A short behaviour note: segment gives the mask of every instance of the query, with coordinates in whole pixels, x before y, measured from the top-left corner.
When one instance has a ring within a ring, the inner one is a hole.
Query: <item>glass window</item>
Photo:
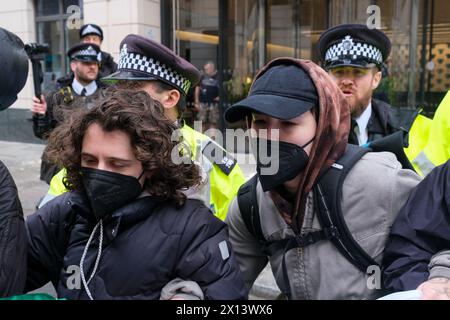
[[[61,49],[61,45],[62,33],[60,24],[56,21],[52,21],[50,22],[42,22],[38,23],[37,27],[38,31],[38,35],[37,39],[39,43],[45,43],[49,44],[49,48],[50,52],[46,56],[44,61],[43,70],[44,76],[43,91],[54,90],[54,84],[57,79],[65,74],[65,69],[63,75],[63,59]]]
[[[229,1],[228,26],[228,52],[229,72],[231,76],[226,83],[229,104],[236,102],[246,96],[250,87],[252,81],[257,72],[264,65],[265,55],[264,32],[258,27],[260,22],[258,19],[258,14],[261,10],[257,0],[249,0],[243,1],[237,0]]]
[[[72,5],[77,5],[82,9],[83,0],[36,0],[37,16],[36,15],[37,30],[37,41],[40,43],[47,43],[50,49],[50,53],[46,55],[43,68],[44,76],[43,90],[51,90],[55,88],[57,79],[64,76],[69,73],[70,69],[66,53],[70,47],[79,42],[79,29],[73,29],[67,22],[67,18],[71,16],[71,12],[67,13],[67,8]],[[83,22],[81,19],[80,26]]]
[[[82,2],[83,1],[75,0],[63,0],[63,7],[65,10],[64,9],[65,14],[67,12],[67,8],[72,5],[74,5],[81,6]]]
[[[216,70],[218,66],[219,30],[219,19],[218,15],[219,5],[219,1],[203,0],[179,0],[173,2],[173,21],[174,31],[172,41],[172,47],[176,53],[188,60],[200,70],[203,70],[203,66],[208,62],[213,62]],[[187,97],[187,109],[184,115],[185,120],[188,124],[192,125],[196,117],[194,110],[195,94],[195,88],[192,87]]]
[[[59,0],[38,0],[37,3],[37,7],[36,5],[37,13],[36,11],[37,16],[39,16],[58,15],[60,13],[59,10]]]
[[[177,1],[178,5],[175,16],[175,25],[176,27],[174,41],[174,48],[176,52],[189,61],[201,70],[205,62],[210,60],[217,64],[219,36],[218,35],[218,0],[214,1],[206,0],[184,0]]]
[[[267,16],[267,27],[267,62],[278,57],[287,56],[318,61],[320,59],[316,55],[315,45],[320,35],[327,27],[327,1],[321,0],[272,0],[268,1]]]

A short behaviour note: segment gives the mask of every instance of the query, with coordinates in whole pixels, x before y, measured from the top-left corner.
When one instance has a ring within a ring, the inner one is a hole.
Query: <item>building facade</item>
[[[0,26],[18,34],[25,43],[32,42],[49,43],[50,51],[43,62],[44,78],[43,89],[51,89],[56,79],[68,72],[68,62],[65,53],[69,47],[79,41],[78,36],[79,27],[84,23],[96,23],[103,28],[105,38],[102,49],[113,54],[117,61],[120,41],[129,33],[137,33],[161,42],[169,47],[201,69],[205,62],[212,61],[217,65],[220,84],[220,104],[222,109],[245,96],[256,73],[265,63],[277,57],[288,56],[318,61],[316,45],[321,33],[329,27],[342,23],[370,23],[380,28],[390,37],[393,46],[389,64],[389,74],[382,89],[393,105],[401,107],[422,107],[431,113],[450,86],[450,7],[445,0],[185,0],[16,0],[2,3],[0,10]],[[21,112],[22,119],[28,111],[33,93],[32,74],[12,109],[0,114],[0,118],[11,117]]]

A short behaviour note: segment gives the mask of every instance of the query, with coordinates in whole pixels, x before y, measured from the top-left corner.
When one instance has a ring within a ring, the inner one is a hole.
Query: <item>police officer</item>
[[[97,45],[88,43],[74,45],[67,53],[70,60],[70,66],[73,73],[74,77],[70,85],[65,86],[58,90],[49,93],[45,97],[42,95],[40,100],[34,96],[31,110],[33,114],[33,130],[36,137],[43,139],[47,138],[51,131],[66,118],[69,113],[78,108],[92,107],[95,100],[103,96],[104,94],[102,89],[98,87],[96,80],[99,72],[100,56],[100,49]],[[49,183],[51,179],[58,169],[56,166],[48,164],[45,160],[45,151],[41,167],[41,179]]]
[[[81,27],[79,35],[80,35],[80,41],[83,43],[93,43],[101,47],[104,38],[102,29],[98,25],[94,24],[86,24]],[[101,62],[99,74],[98,79],[102,78],[116,71],[117,69],[117,65],[114,61],[113,57],[107,52],[101,51]]]
[[[170,119],[175,122],[179,120],[186,106],[186,96],[190,88],[194,88],[199,81],[200,73],[198,69],[166,47],[145,37],[131,34],[125,37],[120,44],[120,57],[118,71],[103,80],[109,83],[116,83],[118,88],[143,90],[163,105],[165,114]],[[221,220],[225,219],[229,204],[245,180],[240,167],[227,152],[210,138],[180,122],[180,130],[183,142],[189,146],[191,153],[191,158],[202,166],[203,183],[199,188],[187,191],[188,197],[201,199]],[[56,196],[65,191],[62,181],[65,172],[61,171],[52,180],[48,197]]]
[[[390,54],[391,43],[388,37],[381,31],[377,29],[369,29],[366,25],[350,24],[342,24],[326,30],[321,36],[318,43],[318,47],[323,66],[327,70],[341,90],[350,105],[352,125],[349,135],[349,143],[363,145],[387,136],[400,130],[408,131],[417,113],[402,110],[394,109],[387,103],[373,98],[373,92],[378,86],[382,78],[382,66]]]
[[[102,29],[98,26],[94,24],[86,24],[81,27],[79,34],[81,43],[91,43],[96,45],[100,48],[103,41],[103,33]],[[97,85],[101,87],[105,86],[100,80],[101,78],[106,76],[116,71],[117,69],[117,65],[114,61],[112,56],[108,52],[101,51],[99,72],[97,78]],[[72,81],[74,76],[72,72],[56,80],[56,87],[61,88],[70,85]]]
[[[10,296],[15,294],[22,293],[25,285],[26,275],[26,267],[27,241],[22,208],[18,195],[17,188],[10,173],[4,164],[0,160],[0,297]],[[14,34],[0,27],[0,110],[6,109],[16,101],[17,95],[21,90],[25,84],[28,76],[28,58],[24,48],[23,42]]]

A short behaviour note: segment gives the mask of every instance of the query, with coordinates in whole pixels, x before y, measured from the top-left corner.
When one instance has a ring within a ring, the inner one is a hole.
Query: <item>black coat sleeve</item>
[[[16,186],[11,175],[5,165],[0,160],[0,296],[4,297],[23,293],[26,276],[26,251],[27,247],[26,234],[23,213]]]
[[[70,231],[75,219],[68,203],[68,199],[69,193],[65,193],[49,202],[34,214],[28,217],[26,225],[27,226],[28,248],[28,263],[27,268],[26,291],[30,291],[38,288],[44,285],[50,281],[56,286],[58,282],[60,275],[67,244],[69,239]]]
[[[205,207],[201,206],[196,211],[191,214],[190,218],[187,222],[180,240],[180,249],[178,253],[179,260],[176,270],[177,276],[183,279],[197,282],[205,295],[205,299],[223,300],[246,299],[248,295],[238,263],[232,250],[231,245],[228,239],[228,233],[226,224],[218,219]]]
[[[50,132],[54,129],[56,125],[56,121],[53,116],[53,112],[54,106],[57,102],[55,98],[55,92],[51,92],[53,93],[46,94],[45,97],[47,104],[47,110],[45,115],[39,115],[35,114],[32,119],[33,123],[33,132],[36,137],[40,139],[47,139]]]
[[[386,249],[383,263],[385,288],[395,291],[414,289],[423,282],[428,280],[429,273],[428,265],[433,255],[442,250],[450,248],[450,161],[445,164],[436,168],[414,189],[405,205],[401,210],[392,228],[389,240]]]

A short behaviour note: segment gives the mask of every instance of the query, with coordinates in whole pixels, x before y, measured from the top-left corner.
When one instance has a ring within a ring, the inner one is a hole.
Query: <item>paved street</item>
[[[0,141],[0,160],[5,163],[12,175],[15,181],[19,191],[19,196],[23,207],[24,213],[27,216],[34,212],[36,204],[43,195],[47,192],[48,186],[43,182],[39,180],[40,166],[40,157],[45,146],[40,144],[32,144]]]
[[[43,182],[39,180],[40,164],[40,157],[45,146],[41,144],[34,144],[0,141],[0,160],[4,162],[13,176],[19,191],[19,195],[25,215],[26,217],[35,212],[35,207],[39,200],[48,191],[48,186]],[[278,292],[271,273],[270,269],[266,268],[257,281],[253,289],[251,296],[252,299],[273,298],[277,296]],[[254,174],[255,168],[253,159],[249,160],[248,155],[240,154],[236,157],[239,160],[247,159],[247,164],[243,163],[241,167],[244,173],[247,178]],[[54,295],[54,289],[50,284],[35,291],[40,292],[45,292]]]

